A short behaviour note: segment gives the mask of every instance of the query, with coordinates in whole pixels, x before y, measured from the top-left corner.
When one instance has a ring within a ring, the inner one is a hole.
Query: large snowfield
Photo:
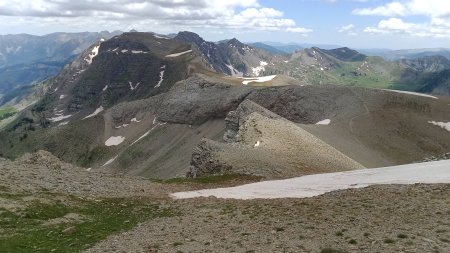
[[[171,197],[178,199],[213,196],[218,198],[241,199],[260,199],[289,198],[302,198],[318,196],[328,192],[354,188],[363,188],[371,185],[384,184],[411,184],[422,183],[427,184],[446,183],[450,183],[450,160],[441,161],[406,165],[369,169],[332,173],[311,175],[282,180],[267,181],[255,183],[234,187],[202,190],[186,192],[182,192],[171,194]]]

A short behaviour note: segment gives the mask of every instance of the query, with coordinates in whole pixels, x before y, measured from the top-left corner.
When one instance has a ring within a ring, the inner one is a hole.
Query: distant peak
[[[239,45],[244,44],[238,40],[239,39],[233,38],[229,40],[228,39],[228,43],[232,45]]]
[[[193,32],[185,31],[180,31],[176,36],[175,38],[182,41],[189,43],[192,43],[199,44],[202,42],[204,42],[204,39],[197,34]]]

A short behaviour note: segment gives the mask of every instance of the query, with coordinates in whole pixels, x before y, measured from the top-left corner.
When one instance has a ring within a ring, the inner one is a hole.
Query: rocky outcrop
[[[350,170],[364,167],[358,163],[295,124],[249,100],[244,100],[236,110],[229,113],[226,120],[226,132],[224,138],[228,143],[222,143],[204,139],[194,150],[188,174],[189,177],[226,173],[247,174],[269,178],[283,178],[310,174]]]
[[[421,162],[428,162],[435,161],[446,160],[450,159],[450,153],[445,153],[445,154],[434,156],[428,157],[423,159]]]
[[[211,81],[201,76],[196,75],[183,81],[177,83],[171,92],[162,95],[162,99],[157,111],[157,116],[160,121],[172,123],[193,124],[198,125],[210,119],[219,118],[225,118],[228,112],[235,109],[255,88],[247,86],[233,86],[229,84]]]
[[[218,157],[218,153],[221,149],[221,144],[217,142],[210,140],[206,139],[202,139],[198,146],[194,148],[191,161],[191,164],[187,173],[187,177],[195,178],[199,176],[211,174],[220,174],[230,172],[233,167],[225,162],[227,161],[221,161]]]
[[[230,111],[225,119],[226,129],[224,136],[224,140],[227,142],[235,142],[239,140],[238,131],[239,133],[239,128],[244,122],[247,116],[254,112],[258,113],[263,116],[267,117],[271,119],[285,119],[280,116],[272,112],[257,104],[250,100],[246,99],[241,103],[235,111]]]
[[[21,158],[17,159],[17,163],[27,166],[43,166],[50,169],[61,169],[65,164],[51,153],[47,151],[41,150],[34,153],[28,153],[24,154]]]

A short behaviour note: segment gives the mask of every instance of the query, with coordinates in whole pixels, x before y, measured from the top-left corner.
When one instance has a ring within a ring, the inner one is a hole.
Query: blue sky
[[[40,35],[55,32],[71,32],[112,30],[126,30],[152,31],[162,33],[172,33],[182,30],[195,31],[208,40],[220,40],[235,37],[245,42],[268,41],[342,45],[357,48],[390,48],[394,49],[409,48],[450,47],[450,5],[447,0],[276,0],[128,0],[57,0],[35,0],[31,1],[15,0],[1,0],[0,5],[0,34],[8,34],[27,33]]]

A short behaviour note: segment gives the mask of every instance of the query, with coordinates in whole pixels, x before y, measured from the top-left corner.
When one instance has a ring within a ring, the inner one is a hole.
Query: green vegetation
[[[397,237],[401,239],[405,239],[409,237],[408,236],[404,234],[398,234]]]
[[[112,234],[131,229],[139,223],[149,219],[177,215],[174,211],[168,209],[160,208],[156,204],[141,200],[125,199],[112,199],[90,200],[69,196],[45,194],[38,197],[34,196],[35,200],[30,203],[22,199],[29,196],[5,194],[1,193],[1,197],[7,199],[13,199],[26,207],[18,211],[12,211],[0,207],[0,243],[2,252],[78,252],[85,249]],[[64,223],[64,217],[70,213],[82,218],[76,220],[67,219]]]
[[[395,243],[395,240],[388,238],[386,240],[385,238],[383,242],[387,244],[390,244]]]
[[[39,101],[33,108],[32,110],[35,112],[43,112],[49,110],[54,102],[56,101],[56,96],[53,94],[48,93],[41,99]]]
[[[343,253],[343,251],[332,248],[324,248],[319,252],[322,253]]]
[[[334,234],[337,236],[343,236],[343,232],[341,231],[339,231]]]
[[[350,241],[349,239],[349,244],[353,244],[353,245],[357,244],[357,241],[355,239],[351,239]]]
[[[7,118],[14,116],[17,112],[15,108],[11,107],[4,107],[6,108],[1,108],[0,111],[0,121]]]

